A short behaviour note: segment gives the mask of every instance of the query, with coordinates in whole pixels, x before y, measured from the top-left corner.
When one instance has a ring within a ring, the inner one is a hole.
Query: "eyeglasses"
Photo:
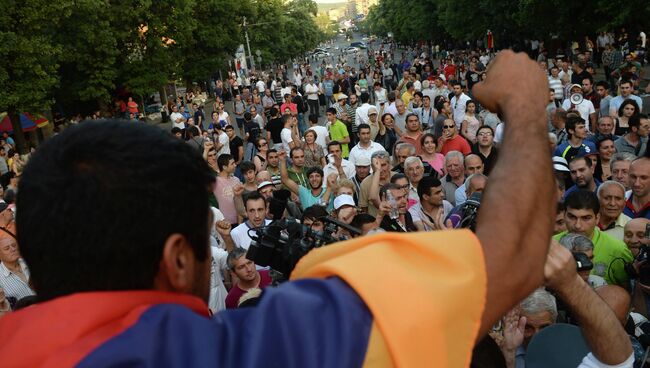
[[[455,127],[455,125],[445,125],[444,124],[443,129],[451,129]]]
[[[481,132],[476,135],[480,136],[492,136],[492,133],[490,132]]]

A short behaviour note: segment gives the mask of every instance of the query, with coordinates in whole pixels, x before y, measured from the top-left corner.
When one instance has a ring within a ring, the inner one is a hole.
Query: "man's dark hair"
[[[573,134],[569,131],[571,130],[575,131],[576,126],[580,124],[584,125],[585,124],[585,120],[577,114],[567,114],[567,120],[566,118],[565,128],[568,134]]]
[[[305,152],[304,151],[302,147],[295,147],[290,150],[290,158],[293,158],[295,152],[297,151],[301,151]]]
[[[491,126],[487,125],[483,125],[479,127],[477,131],[477,135],[481,130],[489,130],[493,136],[495,134],[494,130]]]
[[[221,154],[217,159],[217,164],[220,171],[224,169],[229,164],[230,160],[234,160],[233,156],[229,154]]]
[[[591,191],[583,189],[579,189],[572,192],[565,198],[564,203],[566,209],[575,209],[579,210],[583,209],[592,210],[594,214],[598,214],[600,209],[600,205],[597,196]]]
[[[369,125],[365,123],[363,123],[358,125],[357,130],[359,133],[361,130],[362,129],[366,129],[370,130],[371,129]]]
[[[362,92],[360,96],[360,99],[362,103],[367,103],[369,101],[370,97],[369,93],[367,92]]]
[[[335,115],[337,114],[337,112],[335,108],[334,108],[331,107],[326,109],[326,113],[329,113]]]
[[[594,80],[592,76],[591,75],[587,75],[583,77],[581,82],[583,82],[585,80],[589,80],[592,85],[594,84]]]
[[[279,109],[275,107],[271,107],[270,111],[270,115],[272,116],[276,116],[279,112]]]
[[[450,82],[449,80],[449,85],[451,85],[453,87],[457,86],[461,86],[461,84],[459,80],[451,80]]]
[[[421,201],[423,200],[423,195],[431,195],[431,188],[440,187],[442,184],[439,179],[432,176],[424,176],[418,184],[417,189],[417,194]]]
[[[245,112],[244,115],[244,120],[248,122],[249,120],[250,122],[252,118],[252,114],[249,112]]]
[[[255,171],[256,169],[255,165],[253,162],[249,161],[244,161],[240,163],[239,167],[242,174],[244,174],[251,170]]]
[[[267,152],[266,157],[268,160],[268,156],[272,153],[278,153],[278,151],[276,149],[272,148],[270,148]]]
[[[413,88],[414,86],[413,82],[407,82],[406,84],[406,88],[407,90]]]
[[[556,209],[556,214],[562,213],[566,211],[566,207],[564,203],[560,201],[561,202],[558,202]]]
[[[609,83],[603,80],[596,82],[596,87],[602,87],[606,90],[609,90],[610,86]]]
[[[178,127],[174,127],[171,129],[171,133],[174,135],[177,134],[182,133],[182,130]],[[5,148],[0,148],[3,149]]]
[[[633,83],[629,80],[624,79],[619,82],[619,86],[622,86],[624,84],[630,84],[630,85],[634,90],[634,87]]]
[[[327,146],[327,151],[329,152],[330,147],[334,146],[338,146],[342,151],[342,145],[339,141],[333,140],[335,141],[330,141]]]
[[[390,183],[394,183],[398,180],[403,179],[408,179],[405,174],[401,173],[397,173],[393,175],[392,175],[390,179]]]
[[[401,189],[401,187],[393,182],[391,182],[381,186],[380,191],[380,197],[382,200],[386,198],[388,190],[397,190]],[[397,175],[404,175],[402,174],[395,174],[391,180]]]
[[[358,229],[361,229],[363,225],[370,223],[374,223],[376,221],[375,217],[372,216],[366,213],[362,213],[354,216],[354,217],[350,224],[353,228],[354,227]]]
[[[312,205],[304,210],[302,214],[302,221],[304,222],[305,219],[310,219],[314,220],[323,218],[328,216],[328,213],[325,207],[320,205]]]
[[[260,199],[264,201],[266,207],[266,198],[263,196],[257,191],[252,191],[254,192],[250,192],[244,196],[243,201],[244,199],[244,205],[245,209],[248,209],[248,202],[253,201],[260,200]]]
[[[23,173],[18,192],[17,233],[22,255],[30,267],[32,282],[41,302],[77,292],[152,289],[162,256],[164,244],[171,234],[180,234],[187,239],[199,261],[205,261],[208,255],[209,212],[208,191],[215,179],[210,168],[195,149],[157,127],[111,120],[85,122],[67,129],[44,143],[32,156]]]
[[[420,96],[418,97],[423,98],[423,94],[419,91],[416,91],[414,94],[414,96]]]
[[[318,122],[318,116],[314,114],[310,114],[308,118],[308,119],[310,123],[317,124]]]
[[[575,156],[570,160],[569,165],[570,167],[570,164],[579,161],[584,161],[586,166],[590,168],[592,167],[592,161],[589,157],[585,156]]]
[[[389,102],[394,102],[396,99],[396,95],[394,91],[392,91],[387,94],[387,98]]]
[[[633,128],[637,128],[637,131],[640,126],[640,121],[643,119],[648,119],[648,115],[644,114],[636,114],[629,118],[628,123],[630,130]]]
[[[324,177],[324,173],[322,169],[319,167],[311,167],[306,170],[306,174],[307,178],[313,173],[318,173],[321,177],[322,178]]]

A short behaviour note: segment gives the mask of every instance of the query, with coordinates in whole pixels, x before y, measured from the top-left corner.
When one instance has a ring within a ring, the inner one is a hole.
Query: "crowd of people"
[[[333,236],[342,241],[379,232],[426,232],[473,226],[482,193],[488,186],[498,158],[508,118],[473,99],[472,87],[484,79],[494,55],[490,50],[437,54],[437,61],[423,47],[405,51],[399,64],[392,61],[396,50],[382,46],[365,50],[357,68],[344,62],[313,69],[307,64],[243,79],[215,83],[213,115],[206,117],[200,104],[170,105],[171,133],[200,153],[216,177],[211,190],[211,244],[212,258],[209,307],[212,312],[257,304],[263,289],[272,286],[270,271],[245,257],[258,230],[281,218],[294,218],[314,231],[324,231],[326,216],[358,229],[358,233],[339,226]],[[640,366],[647,346],[641,327],[650,315],[650,268],[645,267],[650,219],[650,119],[643,113],[638,82],[627,77],[642,70],[631,53],[605,77],[597,80],[593,52],[578,48],[570,55],[548,56],[548,52],[539,53],[537,63],[548,79],[547,126],[557,203],[554,239],[571,252],[584,254],[586,267],[578,274],[616,313],[634,345],[634,357],[625,364]],[[538,331],[559,321],[581,324],[591,318],[567,296],[566,283],[558,277],[546,288],[537,289],[503,319],[477,348],[494,343],[508,367],[524,367],[528,344]],[[5,196],[6,203],[0,203],[4,234],[0,233],[0,291],[1,314],[37,299],[29,281],[29,269],[20,256],[12,225],[14,203]],[[13,157],[10,138],[5,138],[0,150],[9,154],[7,192],[14,191],[24,163]],[[233,100],[232,115],[225,111],[225,97]],[[563,252],[551,247],[548,263]]]

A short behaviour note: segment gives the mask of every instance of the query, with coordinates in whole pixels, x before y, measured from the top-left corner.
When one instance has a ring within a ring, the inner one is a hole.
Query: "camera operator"
[[[39,303],[0,318],[0,336],[5,336],[0,351],[3,366],[41,366],[53,362],[58,365],[114,366],[130,364],[184,366],[359,366],[363,364],[438,367],[456,367],[468,364],[474,344],[512,307],[542,283],[554,211],[554,189],[544,109],[548,96],[548,81],[535,62],[525,54],[505,50],[494,59],[485,80],[473,86],[473,94],[484,107],[501,115],[506,122],[501,154],[485,191],[475,233],[465,230],[365,236],[314,250],[301,259],[291,275],[293,281],[265,291],[257,307],[217,313],[211,320],[206,312],[210,273],[208,199],[214,176],[200,154],[158,127],[112,121],[88,121],[72,127],[42,144],[25,167],[18,189],[17,232],[23,255],[29,267]],[[604,362],[615,361],[596,354]]]
[[[269,224],[271,221],[266,218],[268,209],[267,200],[260,194],[256,192],[252,192],[246,196],[244,205],[246,210],[247,220],[237,226],[232,230],[231,235],[236,246],[240,248],[248,249],[252,240],[248,232]]]

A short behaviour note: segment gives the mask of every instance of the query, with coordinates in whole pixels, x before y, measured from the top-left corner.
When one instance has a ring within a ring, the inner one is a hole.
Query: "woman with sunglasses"
[[[266,158],[267,153],[269,148],[267,139],[261,137],[256,140],[255,145],[258,151],[253,158],[253,162],[256,168],[256,173],[261,171],[266,170],[267,165]]]

